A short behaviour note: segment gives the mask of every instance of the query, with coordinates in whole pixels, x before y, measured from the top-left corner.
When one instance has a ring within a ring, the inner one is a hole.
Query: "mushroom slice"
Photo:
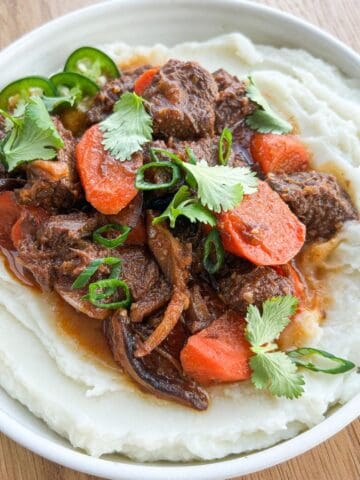
[[[166,400],[172,400],[198,410],[205,410],[208,406],[208,397],[206,391],[178,370],[172,362],[157,349],[153,351],[147,356],[140,358],[136,358],[134,354],[140,341],[140,337],[134,328],[134,324],[130,322],[126,310],[119,310],[114,313],[112,317],[104,322],[104,331],[115,360],[134,381],[139,384],[142,389]]]

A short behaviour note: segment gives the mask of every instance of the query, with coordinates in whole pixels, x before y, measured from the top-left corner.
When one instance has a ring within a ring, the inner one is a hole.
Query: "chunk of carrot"
[[[103,136],[98,125],[94,125],[86,131],[77,146],[76,151],[76,156],[77,168],[87,201],[98,211],[105,214],[116,214],[129,204],[138,192],[135,186],[135,178],[136,172],[142,164],[142,158],[141,154],[135,153],[131,160],[122,162],[115,159],[107,152],[106,152],[102,143]]]
[[[185,373],[201,384],[206,385],[217,383],[234,382],[250,378],[251,372],[248,361],[252,354],[249,344],[244,335],[244,331],[246,326],[246,322],[239,314],[232,311],[228,311],[209,326],[197,334],[190,336],[180,355],[181,364]]]
[[[1,218],[0,227],[0,246],[8,250],[15,250],[11,236],[11,231],[13,226],[21,216],[22,207],[17,204],[14,193],[10,191],[5,191],[0,193],[0,220]]]
[[[246,258],[256,265],[282,265],[289,262],[299,251],[304,244],[306,232],[306,228],[291,211],[287,205],[280,197],[266,182],[259,181],[258,191],[253,194],[244,196],[243,200],[235,209],[218,214],[218,227],[225,250],[242,257]]]
[[[303,171],[309,168],[310,155],[308,150],[298,137],[291,135],[287,135],[265,134],[257,133],[252,136],[250,144],[250,151],[254,161],[258,163],[265,174],[272,173],[290,173],[298,171]]]
[[[138,77],[134,84],[134,90],[136,94],[141,96],[145,90],[151,83],[154,77],[159,70],[159,68],[152,68],[147,70],[142,74]]]

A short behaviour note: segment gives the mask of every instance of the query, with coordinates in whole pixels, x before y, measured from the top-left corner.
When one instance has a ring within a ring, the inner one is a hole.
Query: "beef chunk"
[[[333,175],[312,171],[307,172],[300,172],[289,174],[269,174],[268,179],[269,184],[282,198],[286,202],[297,217],[306,225],[307,231],[307,240],[325,239],[329,239],[338,231],[346,220],[357,220],[359,217],[358,213],[352,204],[349,196],[338,184],[336,179]]]
[[[216,117],[215,124],[215,129],[218,134],[220,134],[224,127],[233,127],[243,122],[244,118],[252,112],[254,108],[253,105],[246,95],[246,86],[245,82],[240,81],[236,76],[232,76],[224,70],[220,69],[213,74],[215,80],[217,84],[219,92],[216,100],[215,113]]]
[[[98,123],[111,113],[112,113],[113,107],[116,102],[124,92],[133,90],[135,79],[150,67],[145,65],[133,70],[123,72],[120,78],[114,79],[107,82],[101,90],[95,97],[92,107],[87,111],[87,121],[88,125]]]
[[[270,267],[257,267],[250,272],[244,274],[234,270],[229,276],[224,278],[219,281],[220,295],[225,304],[242,314],[245,315],[249,304],[253,304],[260,307],[264,301],[275,296],[291,295],[294,293],[292,284],[289,279],[278,274],[275,270]]]
[[[208,405],[208,399],[205,391],[193,381],[185,377],[175,359],[169,354],[165,354],[159,349],[154,350],[150,354],[140,358],[135,356],[135,352],[139,343],[142,338],[136,330],[134,324],[130,322],[125,310],[119,310],[108,320],[104,323],[104,331],[115,360],[134,381],[144,390],[164,399],[175,401],[198,410],[205,410]]]
[[[186,325],[190,332],[193,334],[207,327],[217,318],[221,316],[225,309],[225,307],[223,303],[212,288],[204,282],[200,283],[196,283],[189,288],[190,293],[190,300],[189,307],[185,314]]]
[[[76,201],[80,198],[81,192],[81,188],[75,165],[75,150],[76,142],[70,131],[65,129],[62,124],[58,119],[54,118],[54,122],[58,131],[64,142],[64,147],[58,151],[57,159],[52,161],[37,160],[28,164],[25,168],[26,169],[27,181],[25,187],[16,192],[19,203],[27,205],[44,207],[47,211],[67,210],[73,206]]]
[[[143,319],[148,317],[162,308],[170,301],[172,290],[171,285],[162,276],[157,283],[141,298],[136,302],[131,305],[130,313],[130,317],[132,322],[139,322],[143,321]]]
[[[150,103],[150,111],[153,117],[154,135],[169,137],[173,136],[180,139],[196,139],[208,135],[212,136],[214,132],[214,124],[215,120],[214,105],[217,94],[217,86],[211,75],[196,62],[184,62],[176,60],[169,60],[159,71],[155,76],[150,86],[145,90],[143,95]]]

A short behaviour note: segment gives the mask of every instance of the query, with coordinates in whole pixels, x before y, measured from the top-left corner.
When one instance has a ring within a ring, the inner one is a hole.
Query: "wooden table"
[[[347,428],[324,444],[293,460],[260,473],[243,477],[243,480],[360,480],[360,420],[358,419]],[[351,46],[360,52],[360,36],[357,31],[360,20],[360,0],[262,0],[260,2],[300,16],[332,33]],[[46,21],[77,8],[96,3],[94,0],[30,0],[0,0],[0,49],[22,34],[31,30]],[[0,480],[92,480],[96,477],[81,474],[56,465],[24,449],[0,434]]]

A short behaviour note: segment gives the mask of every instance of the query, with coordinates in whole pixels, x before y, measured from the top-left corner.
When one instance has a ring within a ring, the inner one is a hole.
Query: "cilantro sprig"
[[[279,337],[281,333],[288,324],[291,316],[295,313],[298,301],[294,296],[284,296],[282,297],[275,297],[263,303],[262,315],[257,307],[253,305],[249,305],[246,317],[247,325],[245,333],[247,339],[251,345],[251,349],[254,354],[250,360],[250,366],[252,370],[252,374],[251,378],[252,382],[257,389],[268,389],[272,395],[292,399],[297,398],[303,394],[304,377],[298,373],[296,364],[284,352],[276,351],[278,347],[275,342]]]
[[[198,202],[191,194],[189,187],[183,185],[174,196],[172,200],[164,212],[153,220],[153,224],[156,224],[168,218],[171,228],[175,228],[176,221],[179,216],[185,216],[193,223],[198,221],[212,226],[216,226],[216,219],[212,213]]]
[[[247,167],[236,167],[234,168],[223,165],[209,166],[204,159],[196,163],[183,162],[175,153],[162,149],[153,149],[154,154],[160,154],[168,158],[173,161],[185,171],[186,175],[185,179],[187,183],[193,190],[197,192],[197,197],[201,205],[216,213],[224,212],[232,209],[240,203],[244,194],[251,194],[257,191],[258,180],[255,172],[253,172]]]
[[[51,118],[43,101],[40,97],[34,96],[29,99],[24,109],[23,116],[12,117],[6,114],[7,119],[13,124],[12,128],[0,143],[0,157],[7,170],[11,171],[21,164],[32,161],[37,159],[48,160],[55,158],[57,154],[57,150],[63,147],[64,143],[55,126]]]
[[[146,111],[144,105],[144,99],[135,93],[125,92],[115,104],[113,113],[106,119],[100,123],[100,128],[103,133],[103,144],[106,150],[110,152],[113,157],[120,161],[130,160],[132,154],[140,150],[143,144],[151,140],[152,136],[152,118]]]
[[[246,91],[247,96],[259,107],[252,113],[246,117],[246,124],[251,128],[261,133],[271,133],[280,134],[292,132],[292,125],[283,119],[273,111],[269,104],[262,95],[251,76],[248,76],[248,85]]]

